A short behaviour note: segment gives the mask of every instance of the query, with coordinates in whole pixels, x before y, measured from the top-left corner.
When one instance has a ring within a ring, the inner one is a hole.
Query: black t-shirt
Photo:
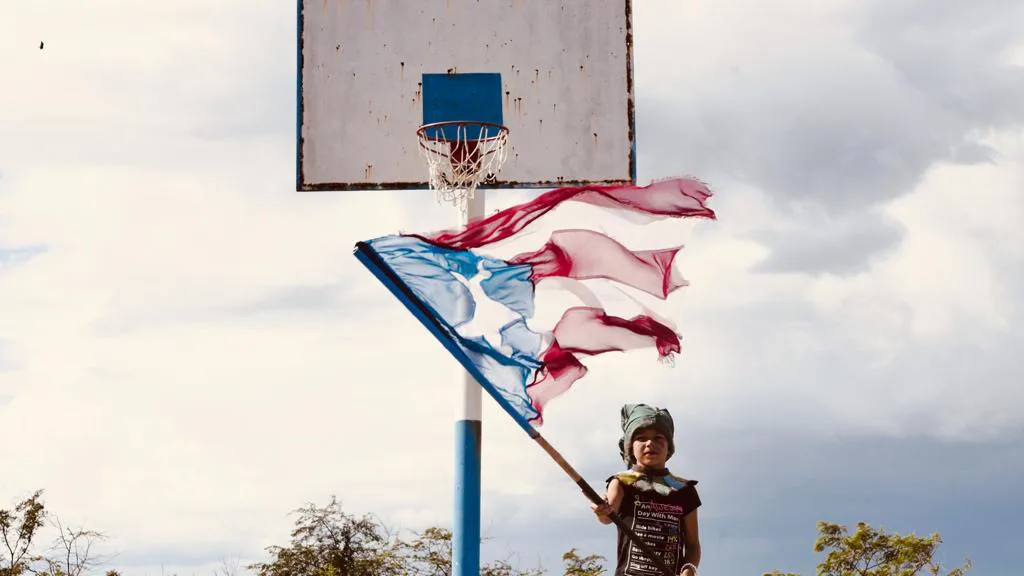
[[[663,562],[677,573],[682,569],[685,544],[683,518],[701,505],[695,486],[697,482],[692,480],[688,481],[674,478],[685,485],[667,495],[661,494],[652,489],[641,490],[633,483],[620,481],[623,491],[623,498],[620,505],[619,514],[637,535],[653,550],[661,555]],[[650,561],[640,548],[636,547],[625,533],[618,529],[617,546],[617,561],[615,576],[663,576],[662,572]]]

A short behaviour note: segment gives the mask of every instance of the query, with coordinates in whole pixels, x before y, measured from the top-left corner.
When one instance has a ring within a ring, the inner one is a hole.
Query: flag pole
[[[454,509],[452,541],[452,576],[479,576],[480,570],[481,514],[481,458],[482,436],[482,387],[470,372],[463,369],[461,378],[462,396],[459,416],[455,426],[455,456]],[[463,226],[485,214],[485,191],[478,189],[468,200],[462,219]]]
[[[357,242],[354,255],[421,322],[463,367],[468,372],[463,384],[475,381],[477,391],[484,389],[530,438],[534,440],[571,479],[579,486],[583,493],[592,503],[600,505],[605,501],[545,438],[492,386],[470,359],[454,338],[454,329],[441,320],[437,314],[410,289],[367,242]],[[664,563],[661,557],[642,541],[618,513],[613,512],[609,517],[627,537],[667,576],[677,576]],[[467,497],[466,502],[475,502],[478,523],[479,521],[479,456],[476,457],[476,468],[459,466],[458,470],[476,470],[476,475],[469,476],[476,479],[476,500]],[[479,563],[479,537],[470,546],[466,546],[465,532],[459,532],[460,544],[459,553],[466,554],[476,550],[476,558]],[[455,535],[453,530],[453,564],[456,560]],[[456,501],[456,507],[466,497],[468,493],[464,492]],[[469,399],[471,394],[467,390],[464,398]],[[456,522],[455,529],[461,529]],[[475,528],[479,530],[479,522]]]
[[[594,504],[601,505],[606,502],[589,484],[561,455],[540,433],[533,429],[532,437],[535,441],[566,473],[580,488],[585,496]],[[650,559],[653,564],[667,576],[676,576],[675,572],[664,563],[663,559],[644,542],[640,539],[625,521],[617,512],[613,511],[609,517],[646,556]]]

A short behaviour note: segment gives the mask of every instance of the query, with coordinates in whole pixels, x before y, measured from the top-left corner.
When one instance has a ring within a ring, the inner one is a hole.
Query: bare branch
[[[229,558],[225,558],[221,559],[219,567],[213,570],[213,576],[238,576],[241,568],[241,563],[237,557],[233,557]]]
[[[96,543],[106,539],[106,535],[98,531],[81,528],[71,528],[64,525],[58,517],[54,516],[51,523],[57,534],[47,552],[33,560],[46,566],[43,571],[50,576],[82,576],[110,560],[111,556],[94,554],[93,548]],[[33,573],[40,574],[41,570],[31,569]]]

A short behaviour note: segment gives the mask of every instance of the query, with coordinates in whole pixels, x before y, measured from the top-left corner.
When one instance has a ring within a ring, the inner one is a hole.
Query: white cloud
[[[1012,289],[1019,272],[1024,237],[1019,228],[1024,212],[1024,205],[1014,192],[1020,189],[1019,167],[1008,159],[1019,157],[1020,136],[1004,139],[1000,148],[1005,162],[967,166],[940,164],[933,167],[916,189],[887,207],[888,214],[904,226],[908,233],[901,247],[872,270],[853,279],[824,278],[815,286],[815,295],[823,310],[839,317],[851,317],[850,305],[863,305],[868,313],[867,323],[880,320],[869,311],[881,302],[889,302],[889,313],[901,316],[909,336],[922,340],[954,340],[966,330],[986,330],[1001,333],[1011,328],[1010,322],[1018,308]]]
[[[409,527],[448,522],[458,371],[436,342],[353,260],[353,242],[398,230],[434,230],[456,217],[424,192],[294,193],[292,6],[265,2],[230,8],[215,3],[5,3],[0,12],[0,44],[10,63],[0,101],[0,250],[43,245],[47,251],[0,270],[0,395],[0,439],[0,506],[36,487],[45,487],[53,510],[113,534],[112,546],[145,565],[196,550],[195,565],[235,554],[249,557],[287,537],[287,510],[336,492],[351,511],[376,511]],[[1010,133],[990,142],[1002,154],[993,165],[934,166],[906,196],[884,205],[884,213],[906,229],[903,243],[861,273],[845,277],[752,273],[768,252],[757,233],[789,230],[792,205],[745,184],[720,180],[713,204],[721,219],[693,227],[681,257],[682,274],[691,282],[676,310],[685,345],[679,365],[669,371],[642,353],[594,358],[590,375],[547,410],[544,434],[597,486],[617,462],[617,410],[626,401],[670,404],[687,442],[716,443],[709,430],[775,428],[850,434],[995,436],[1024,426],[1016,345],[1023,341],[1015,296],[1021,287],[1021,139]],[[751,58],[790,37],[769,23],[797,17],[812,36],[775,53],[778,61],[755,71],[807,75],[784,59],[829,37],[844,5],[749,17],[745,28],[733,29],[740,3],[675,7],[643,8],[647,38],[638,40],[638,69],[646,95],[687,90],[689,74]],[[560,470],[488,401],[485,412],[484,481],[490,506],[485,521],[498,534],[539,511],[588,521],[586,503]],[[658,50],[670,48],[664,25],[676,13],[736,52],[703,50],[700,37],[681,36],[685,66],[656,68]],[[969,367],[946,373],[930,364],[958,346],[983,356],[990,370],[983,385],[973,384]],[[774,85],[779,92],[758,101],[763,113],[800,91]],[[683,444],[678,466],[709,470],[713,463],[689,461]],[[493,208],[528,197],[519,192],[494,196]],[[768,82],[744,67],[746,87]]]
[[[1005,52],[1005,59],[1007,64],[1018,67],[1024,67],[1024,42],[1016,44]]]

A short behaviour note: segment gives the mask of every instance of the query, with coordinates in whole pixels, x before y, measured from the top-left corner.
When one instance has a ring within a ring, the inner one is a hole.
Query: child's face
[[[653,428],[641,428],[633,436],[632,445],[633,455],[637,463],[648,468],[663,468],[668,460],[668,440],[663,434]]]

